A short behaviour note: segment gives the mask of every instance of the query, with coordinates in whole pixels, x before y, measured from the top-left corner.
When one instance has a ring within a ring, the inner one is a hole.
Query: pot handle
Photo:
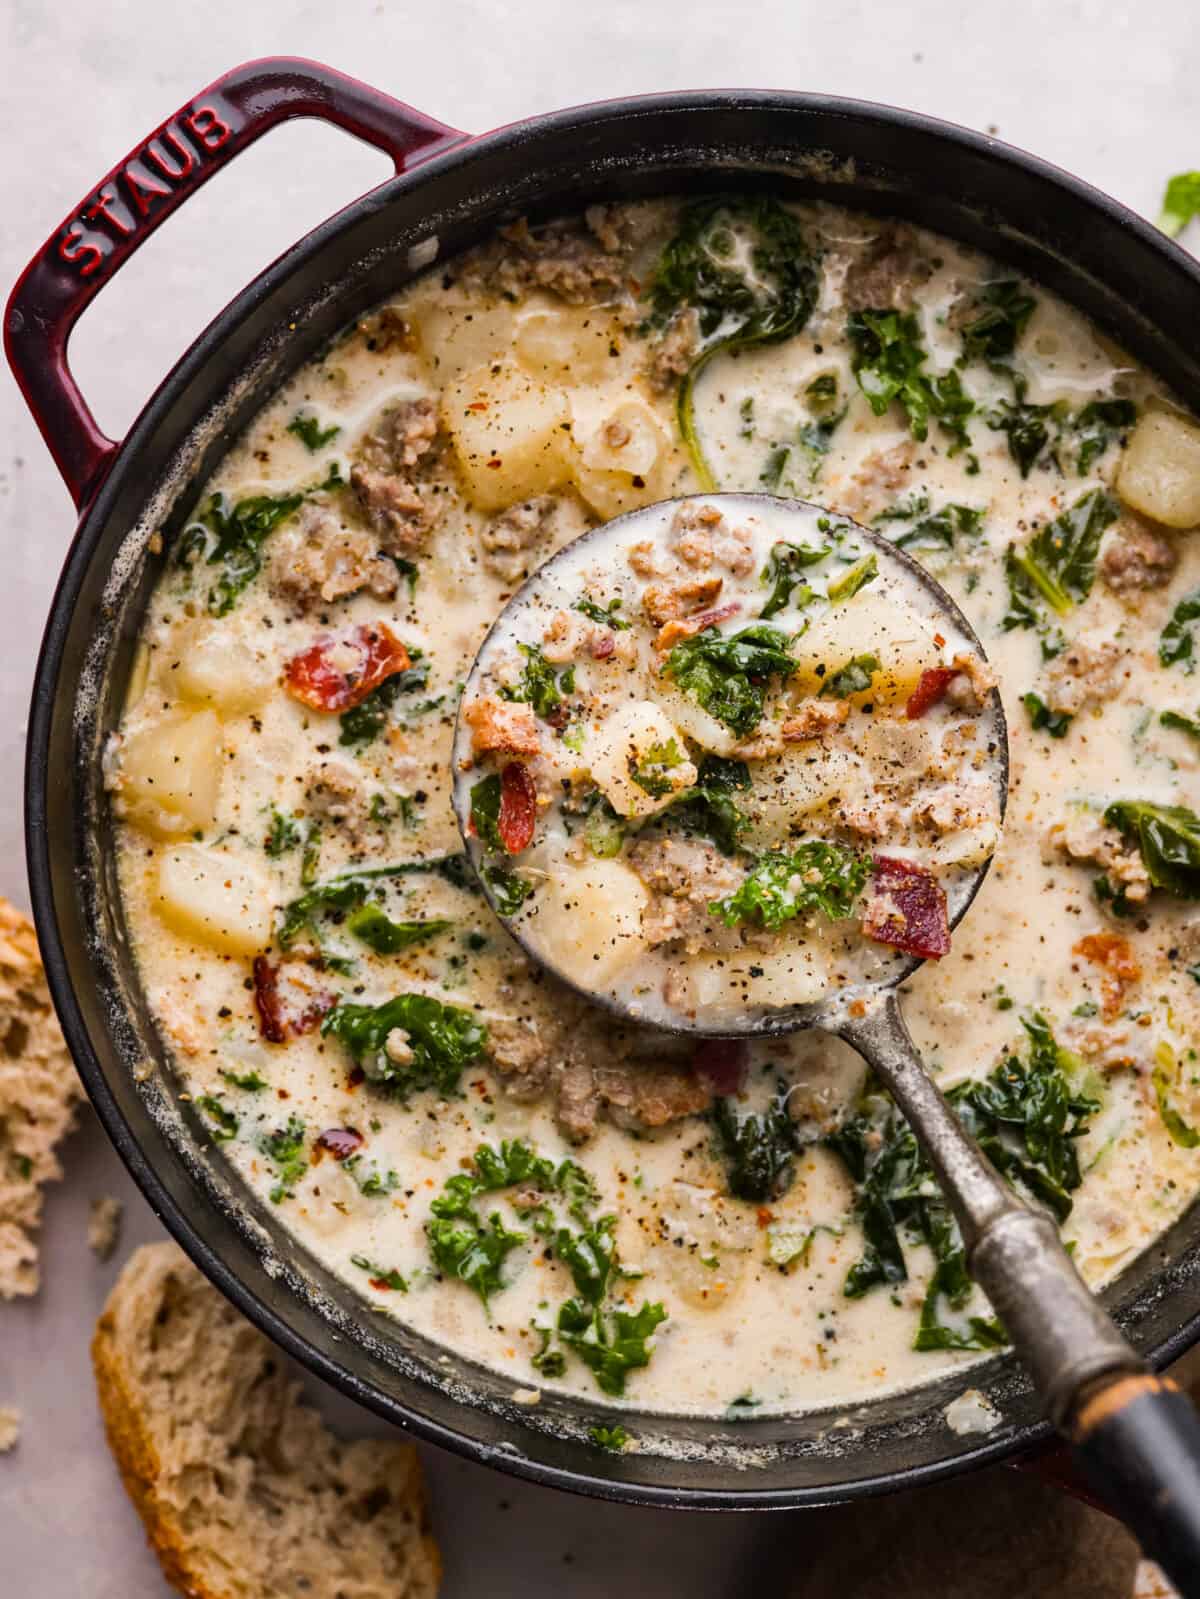
[[[119,447],[100,430],[69,369],[66,346],[77,319],[105,283],[173,211],[230,160],[278,123],[311,116],[332,123],[389,154],[399,175],[419,152],[422,160],[469,137],[395,99],[322,64],[298,58],[274,57],[247,62],[222,75],[144,140],[68,216],[26,268],[10,296],[5,317],[5,352],[26,400],[77,507],[82,508],[97,491]]]

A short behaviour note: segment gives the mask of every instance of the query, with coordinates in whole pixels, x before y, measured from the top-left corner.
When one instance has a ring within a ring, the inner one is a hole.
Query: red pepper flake
[[[862,925],[863,935],[921,958],[940,958],[951,949],[946,895],[932,872],[907,860],[876,856],[873,865],[870,895]]]
[[[343,638],[323,637],[287,662],[284,673],[286,691],[294,698],[318,711],[340,713],[358,706],[376,687],[390,676],[409,669],[412,663],[408,650],[383,622],[360,626]],[[350,651],[358,658],[348,665],[333,664],[340,657],[344,658]]]
[[[336,1002],[336,996],[327,992],[314,992],[294,983],[288,984],[293,996],[286,997],[281,991],[281,966],[272,964],[266,956],[258,956],[253,963],[254,996],[262,1035],[269,1042],[282,1043],[313,1030]]]
[[[522,762],[514,761],[505,766],[501,775],[501,795],[497,831],[508,854],[520,854],[533,840],[536,811],[536,788],[528,769]]]
[[[691,1060],[692,1071],[715,1095],[725,1096],[739,1094],[744,1084],[749,1065],[749,1045],[743,1040],[714,1038],[703,1040],[697,1044]]]
[[[767,1228],[774,1220],[774,1214],[769,1208],[760,1206],[756,1210],[756,1216],[757,1226],[761,1229]]]
[[[1141,969],[1128,939],[1122,934],[1107,931],[1084,936],[1073,947],[1073,953],[1102,968],[1105,974],[1102,985],[1104,1021],[1112,1021],[1124,1008],[1127,991],[1141,979]]]
[[[365,1141],[364,1136],[354,1128],[328,1128],[320,1133],[315,1141],[316,1147],[329,1152],[339,1162],[344,1161],[362,1147]]]
[[[958,668],[936,668],[923,671],[917,685],[906,704],[906,717],[911,720],[920,718],[944,698],[950,683],[959,673]]]

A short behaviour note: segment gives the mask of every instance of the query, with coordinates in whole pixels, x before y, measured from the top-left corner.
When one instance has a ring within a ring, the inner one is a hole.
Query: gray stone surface
[[[1062,164],[1153,216],[1165,174],[1199,164],[1200,13],[1192,1],[1015,0],[995,9],[949,0],[730,3],[623,0],[568,6],[552,0],[453,0],[428,8],[382,0],[255,0],[243,5],[191,6],[136,0],[105,6],[8,0],[0,17],[4,93],[0,119],[0,287],[6,291],[35,247],[112,163],[221,70],[256,54],[293,53],[324,59],[466,129],[483,129],[544,109],[629,92],[718,85],[811,88],[904,104],[998,134]],[[25,1435],[16,1453],[0,1460],[0,1593],[18,1599],[142,1599],[165,1591],[103,1446],[86,1354],[91,1325],[124,1255],[161,1231],[87,1113],[66,1151],[68,1182],[49,1193],[44,1289],[36,1301],[0,1308],[0,1399],[25,1409]],[[686,1517],[600,1506],[531,1488],[427,1450],[447,1564],[447,1597],[569,1594],[706,1598],[763,1588],[793,1594],[895,1592],[887,1557],[864,1563],[871,1525],[902,1541],[911,1521],[938,1524],[938,1507],[925,1498],[912,1514],[862,1508],[833,1519]],[[177,355],[237,288],[315,222],[386,174],[383,159],[322,126],[281,129],[190,202],[97,300],[74,340],[74,366],[102,424],[118,435]],[[73,522],[69,502],[12,384],[0,378],[0,499],[5,557],[0,597],[0,891],[25,904],[19,790],[28,684],[42,624]],[[84,1239],[90,1199],[113,1192],[127,1201],[123,1244],[108,1266],[94,1260]],[[980,1566],[977,1584],[957,1565],[951,1587],[967,1599],[994,1591]],[[1078,1587],[1066,1577],[1060,1591],[1101,1592],[1081,1567]],[[1128,1550],[1105,1556],[1109,1577],[1129,1566]],[[367,1419],[333,1406],[341,1424],[369,1428]],[[1027,1525],[1029,1488],[1012,1524]]]

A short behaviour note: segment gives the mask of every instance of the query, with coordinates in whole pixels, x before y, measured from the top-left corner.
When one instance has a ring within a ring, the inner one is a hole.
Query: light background
[[[902,104],[998,135],[1059,163],[1153,217],[1166,174],[1200,164],[1200,9],[1194,1],[1014,0],[986,7],[970,0],[914,0],[908,5],[821,0],[608,0],[580,5],[543,0],[446,0],[428,7],[377,0],[253,0],[184,6],[148,0],[4,0],[0,22],[0,288],[5,293],[39,243],[111,164],[221,71],[246,58],[273,53],[310,55],[376,84],[452,125],[476,132],[543,110],[620,94],[712,86],[810,89]],[[0,1461],[0,1592],[15,1599],[158,1599],[166,1591],[103,1447],[85,1350],[90,1327],[125,1252],[161,1231],[88,1116],[66,1149],[68,1183],[49,1192],[44,1288],[38,1300],[0,1309],[0,1400],[24,1407],[27,1431],[17,1453]],[[102,425],[118,436],[178,355],[238,288],[316,222],[388,174],[383,157],[315,123],[276,130],[174,216],[88,311],[73,344],[73,365]],[[804,1519],[694,1518],[587,1505],[427,1452],[448,1568],[446,1599],[560,1594],[715,1597],[771,1584],[804,1561]],[[0,891],[26,905],[19,794],[28,687],[37,644],[73,519],[68,499],[12,382],[0,377]],[[90,1197],[117,1192],[127,1200],[125,1239],[116,1261],[101,1267],[87,1251],[84,1234]]]

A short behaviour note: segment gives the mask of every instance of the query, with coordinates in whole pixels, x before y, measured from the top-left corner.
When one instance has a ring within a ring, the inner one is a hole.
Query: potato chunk
[[[530,309],[521,316],[516,336],[517,358],[530,372],[546,381],[571,386],[592,385],[617,372],[621,333],[616,318],[596,308],[547,304]]]
[[[563,391],[547,387],[510,362],[476,368],[445,389],[442,402],[443,419],[453,444],[468,496],[481,509],[493,511],[563,486],[569,477],[573,452],[568,401]]]
[[[465,307],[439,304],[415,308],[406,313],[416,330],[423,358],[432,380],[439,384],[451,383],[473,369],[484,369],[508,351],[512,343],[516,327],[514,308],[507,304]]]
[[[667,805],[678,792],[696,783],[697,769],[687,757],[686,748],[677,729],[658,706],[648,701],[633,701],[621,706],[592,730],[584,746],[583,759],[594,780],[618,814],[628,817],[649,815]]]
[[[214,825],[221,778],[222,733],[220,721],[213,710],[194,711],[179,709],[165,713],[157,721],[128,739],[122,747],[117,791],[125,816],[135,825],[159,838],[168,838],[209,829]]]
[[[271,688],[271,676],[245,644],[204,623],[195,623],[188,627],[173,646],[173,659],[163,674],[164,683],[189,703],[212,706],[218,711],[234,715],[260,707]]]
[[[183,844],[165,853],[159,868],[158,893],[154,905],[161,918],[175,931],[225,954],[253,955],[268,947],[272,936],[272,908],[269,884],[259,871],[227,854],[194,844]]]
[[[554,954],[564,970],[581,983],[603,986],[611,982],[630,964],[645,954],[646,946],[641,935],[641,919],[649,897],[643,883],[631,869],[615,859],[594,859],[581,867],[561,868],[537,895],[538,941]]]
[[[671,449],[659,422],[650,407],[640,400],[627,400],[614,409],[581,442],[575,473],[579,494],[605,520],[662,498],[666,490],[665,476]]]
[[[1150,411],[1137,422],[1122,458],[1116,483],[1118,493],[1127,505],[1165,526],[1180,529],[1200,527],[1200,425],[1169,411]]]
[[[753,843],[758,847],[779,847],[790,838],[809,831],[807,819],[812,812],[837,800],[856,799],[869,784],[867,770],[860,757],[837,746],[827,748],[819,743],[801,747],[782,756],[752,763],[751,771],[753,787],[738,799],[751,825]]]
[[[881,590],[871,588],[836,606],[819,619],[795,646],[798,669],[790,684],[801,698],[817,693],[853,659],[874,655],[879,664],[867,689],[843,696],[853,704],[865,703],[890,704],[909,696],[923,671],[942,664],[944,649],[935,642],[933,624],[917,618]]]
[[[780,1008],[819,1001],[829,990],[831,979],[828,951],[815,941],[794,939],[768,951],[752,951],[735,955],[700,954],[681,960],[674,978],[684,1008],[717,1016],[728,1009],[738,1013],[750,1006]]]

